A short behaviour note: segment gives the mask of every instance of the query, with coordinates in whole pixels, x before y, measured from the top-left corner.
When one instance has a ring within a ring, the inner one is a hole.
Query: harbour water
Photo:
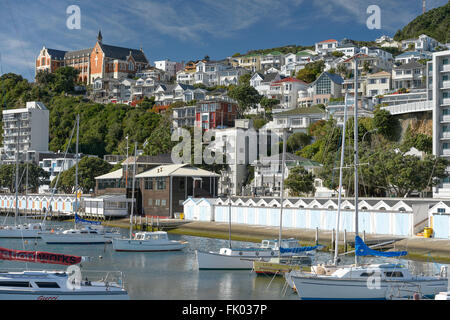
[[[258,276],[249,270],[230,271],[218,270],[198,270],[195,253],[195,249],[216,251],[229,245],[227,240],[215,239],[173,234],[169,234],[170,239],[187,241],[188,245],[183,251],[171,252],[118,252],[114,251],[111,244],[101,245],[47,245],[42,240],[0,239],[0,246],[13,249],[46,251],[92,257],[92,261],[82,262],[82,269],[83,278],[92,271],[119,271],[123,272],[124,283],[131,299],[170,300],[285,300],[298,299],[297,295],[288,290],[284,290],[285,281],[282,277]],[[0,260],[0,270],[18,269],[43,270],[41,269],[65,270],[65,266],[4,261]],[[442,264],[397,259],[391,261],[410,264],[417,273],[433,270],[437,272]],[[331,259],[331,254],[320,252],[317,255],[317,262],[325,262]],[[49,224],[68,228],[73,227],[73,223],[67,222],[49,222]],[[343,257],[344,262],[352,263],[355,257]],[[249,243],[233,241],[233,246],[248,245]],[[120,229],[124,237],[128,236],[129,229]],[[11,218],[3,219],[2,223],[12,223]],[[365,259],[366,262],[381,261],[376,259]]]

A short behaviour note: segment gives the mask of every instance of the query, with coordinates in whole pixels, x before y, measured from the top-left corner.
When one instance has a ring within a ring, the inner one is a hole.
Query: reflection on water
[[[170,234],[171,239],[188,241],[188,245],[183,251],[175,252],[114,252],[111,244],[103,245],[47,245],[41,239],[24,241],[17,239],[0,239],[0,246],[13,249],[37,250],[93,257],[93,261],[82,263],[82,271],[97,270],[122,271],[124,275],[125,286],[132,299],[152,299],[156,300],[185,299],[194,300],[215,299],[252,300],[265,299],[269,300],[280,299],[298,299],[296,295],[292,293],[290,289],[286,290],[284,278],[261,275],[257,276],[249,270],[230,271],[218,270],[198,270],[195,253],[195,249],[216,251],[229,245],[227,240],[205,238],[189,236]],[[64,270],[65,266],[15,262],[0,260],[0,269],[16,268]],[[397,260],[390,259],[390,261],[408,264],[417,274],[431,270],[437,273],[442,265],[401,259]],[[329,253],[318,252],[316,262],[320,263],[329,261],[332,257]],[[342,262],[346,264],[354,264],[354,257],[342,256]],[[61,222],[52,222],[53,225],[72,227],[73,223]],[[376,262],[387,261],[378,258],[365,258],[363,262]],[[233,241],[233,246],[248,245],[244,242]],[[121,232],[124,237],[128,237],[128,230],[122,228]]]

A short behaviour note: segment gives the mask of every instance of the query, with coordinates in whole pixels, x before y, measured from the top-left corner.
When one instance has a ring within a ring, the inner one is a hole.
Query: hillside
[[[398,30],[394,37],[394,40],[399,41],[412,38],[415,38],[422,34],[425,34],[433,38],[442,43],[450,43],[450,0],[446,5],[431,10],[419,16],[412,21],[401,30]]]

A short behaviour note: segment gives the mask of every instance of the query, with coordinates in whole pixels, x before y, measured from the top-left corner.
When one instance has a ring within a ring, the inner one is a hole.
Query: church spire
[[[102,43],[102,38],[103,40],[102,36],[101,31],[100,29],[98,35],[97,39],[99,43]]]

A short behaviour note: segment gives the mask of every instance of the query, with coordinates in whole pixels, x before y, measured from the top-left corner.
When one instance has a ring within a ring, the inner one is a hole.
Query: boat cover
[[[394,257],[407,255],[407,251],[406,251],[384,252],[375,250],[369,248],[359,236],[355,236],[355,252],[357,256],[362,256],[371,255],[375,256]]]
[[[37,251],[33,251],[17,250],[5,248],[0,247],[0,260],[7,260],[27,262],[42,263],[54,264],[69,265],[77,264],[82,261],[82,257],[55,253]]]
[[[85,223],[97,225],[99,225],[102,223],[99,221],[91,221],[80,218],[76,213],[75,215],[75,222]]]
[[[286,248],[280,247],[280,252],[283,253],[296,253],[308,251],[311,251],[319,248],[323,246],[319,245],[315,245],[317,246],[309,246],[290,248]]]

